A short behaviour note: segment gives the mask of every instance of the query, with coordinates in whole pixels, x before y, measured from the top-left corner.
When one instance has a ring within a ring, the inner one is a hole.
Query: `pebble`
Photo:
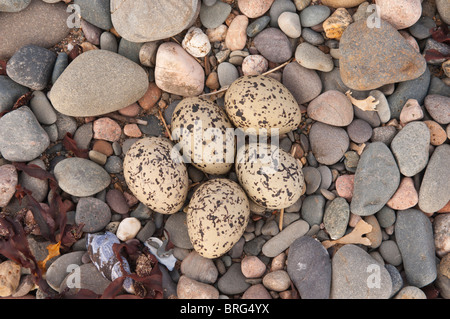
[[[321,1],[324,5],[329,6],[335,8],[343,7],[344,8],[349,8],[357,6],[366,0],[323,0]]]
[[[388,299],[392,291],[392,280],[387,270],[377,261],[361,248],[352,244],[347,244],[340,248],[335,254],[332,259],[332,278],[330,299]],[[375,270],[377,275],[376,282],[370,276]],[[369,283],[373,286],[368,286]]]
[[[345,234],[349,220],[350,214],[350,210],[349,205],[345,199],[341,197],[337,197],[326,207],[323,219],[323,223],[327,232],[332,240],[336,240],[340,238]]]
[[[0,275],[2,279],[0,283],[0,297],[9,297],[15,292],[18,287],[20,282],[21,272],[22,266],[17,263],[11,260],[7,260],[0,263]]]
[[[14,195],[16,190],[16,186],[18,182],[18,174],[14,166],[9,164],[5,164],[0,166],[0,207],[5,207],[9,202]]]
[[[258,0],[254,1],[250,0],[240,0],[238,3],[239,8],[241,12],[249,18],[256,18],[260,17],[266,13],[270,8],[275,0]]]
[[[314,6],[310,6],[301,11],[300,16],[301,23],[303,27],[312,27],[317,25],[323,22],[330,16],[331,12],[329,7],[328,6],[320,5],[316,5]]]
[[[191,279],[188,277],[183,275],[179,279],[177,286],[177,297],[180,299],[219,299],[219,292],[214,286],[207,284]]]
[[[163,91],[182,96],[193,96],[198,95],[203,92],[205,77],[204,71],[200,64],[178,44],[170,42],[167,42],[160,45],[157,52],[155,71],[155,81],[157,86]]]
[[[353,106],[347,97],[342,92],[331,90],[321,94],[309,103],[307,110],[308,116],[314,120],[330,125],[340,127],[349,126],[352,122],[354,117]]]
[[[330,295],[331,281],[331,260],[327,251],[319,241],[309,236],[302,236],[294,241],[289,248],[289,253],[287,263],[287,271],[296,288],[297,288],[302,299],[328,299]]]
[[[352,122],[347,128],[347,132],[351,140],[356,143],[359,144],[367,142],[372,136],[373,132],[372,128],[369,123],[363,120],[359,119],[356,119],[352,121]]]
[[[445,23],[450,24],[450,4],[445,0],[436,0],[436,6],[441,18]]]
[[[193,248],[192,244],[190,240],[187,227],[186,214],[182,212],[180,212],[169,216],[165,224],[165,230],[169,233],[170,239],[174,245],[180,248],[189,249]]]
[[[429,121],[424,121],[424,122],[429,130],[430,134],[430,141],[431,145],[436,146],[438,146],[444,143],[447,139],[447,135],[445,131],[442,127],[441,125],[434,121],[428,120]]]
[[[56,112],[57,118],[55,125],[56,124],[58,132],[58,139],[63,139],[66,134],[69,133],[73,136],[77,128],[77,123],[75,119],[75,118]]]
[[[135,102],[142,97],[147,90],[148,86],[148,79],[144,70],[138,65],[126,58],[116,53],[104,50],[92,50],[79,55],[70,65],[58,79],[52,88],[49,94],[50,100],[55,109],[63,114],[76,117],[97,116],[113,112],[123,108]],[[69,86],[72,90],[66,90]]]
[[[314,193],[319,189],[321,182],[321,176],[320,171],[316,168],[311,166],[307,166],[302,169],[306,185],[306,195],[310,195]]]
[[[19,12],[23,10],[30,4],[31,0],[5,0],[7,1],[3,1],[0,5],[0,11],[3,12]]]
[[[353,21],[352,17],[348,11],[344,8],[338,8],[332,15],[323,22],[323,28],[327,37],[331,39],[340,39],[342,35],[345,30]]]
[[[129,217],[122,220],[119,225],[116,232],[116,236],[122,241],[126,241],[135,238],[141,228],[141,223],[137,218],[131,217]]]
[[[100,0],[88,1],[90,0],[74,0],[74,4],[79,5],[81,9],[81,17],[85,20],[94,25],[104,30],[110,30],[113,26],[111,20],[110,8],[109,4],[104,1]]]
[[[107,191],[106,196],[106,202],[113,212],[123,215],[127,214],[129,210],[129,207],[127,203],[126,199],[124,195],[120,190],[116,189],[112,189]]]
[[[75,217],[75,221],[77,225],[84,224],[83,231],[89,233],[94,233],[102,230],[111,220],[111,211],[108,205],[102,201],[98,199],[91,197],[84,197],[79,200],[77,204]]]
[[[265,29],[270,22],[270,17],[268,16],[262,16],[249,24],[249,26],[247,28],[247,36],[251,38],[255,37],[258,33]]]
[[[427,16],[422,16],[415,24],[410,27],[409,26],[409,31],[414,38],[421,40],[425,39],[431,36],[431,30],[435,28],[436,28],[436,24],[433,19]]]
[[[400,181],[400,173],[393,155],[387,146],[383,143],[379,142],[375,142],[366,147],[360,159],[355,175],[354,186],[354,190],[351,203],[351,212],[361,216],[366,216],[374,214],[382,208],[392,196],[398,188]]]
[[[397,212],[397,219],[395,226],[396,241],[402,257],[404,269],[408,283],[419,288],[426,286],[435,280],[437,275],[436,268],[436,262],[434,242],[432,225],[428,218],[421,211],[414,209],[411,209]]]
[[[312,125],[309,136],[312,152],[319,163],[326,165],[332,165],[340,161],[344,154],[348,150],[349,144],[349,139],[345,129],[325,124],[320,122],[317,122]]]
[[[396,192],[393,196],[387,203],[386,205],[393,209],[398,210],[405,210],[414,207],[418,202],[418,193],[415,188],[413,179],[409,177],[404,177],[401,182]]]
[[[270,290],[279,292],[287,290],[290,286],[291,280],[290,282],[290,278],[288,274],[285,270],[278,270],[270,272],[263,277],[263,281],[262,282],[265,287]]]
[[[243,299],[272,299],[272,297],[265,287],[261,284],[256,284],[251,286],[243,293],[242,298]]]
[[[296,62],[291,62],[284,68],[282,82],[288,89],[293,95],[299,104],[303,104],[311,101],[317,97],[321,93],[322,89],[322,83],[319,76],[315,70],[308,69],[302,66]]]
[[[93,132],[92,130],[93,122],[84,124],[77,128],[73,137],[79,149],[88,149],[91,141],[93,137]]]
[[[292,57],[292,47],[291,43],[288,38],[280,29],[269,27],[260,32],[254,39],[254,45],[261,55],[271,62],[276,63],[284,63]],[[275,3],[281,2],[280,0]]]
[[[384,93],[378,90],[373,90],[368,94],[371,96],[375,98],[379,103],[377,106],[376,112],[378,115],[380,122],[384,124],[384,123],[388,123],[391,118],[391,112],[389,104],[386,97]]]
[[[116,53],[118,52],[118,46],[117,39],[111,32],[105,31],[100,36],[100,49],[110,51]]]
[[[284,229],[280,233],[273,237],[269,240],[263,245],[262,250],[263,254],[268,257],[274,257],[278,255],[285,250],[298,238],[306,234],[310,227],[306,221],[302,220],[297,220],[299,221],[294,222]]]
[[[213,260],[203,257],[194,250],[185,257],[181,263],[180,269],[182,274],[192,279],[203,283],[210,284],[214,284],[218,277],[218,271],[213,261]]]
[[[419,192],[419,206],[422,211],[426,213],[433,213],[444,207],[450,199],[450,170],[445,168],[450,164],[450,145],[445,144],[440,146],[436,147],[430,159],[424,174]]]
[[[33,0],[25,9],[18,12],[11,13],[7,12],[0,12],[0,41],[2,45],[0,49],[0,59],[9,59],[17,50],[26,45],[36,45],[45,48],[50,48],[65,38],[69,34],[70,29],[67,23],[70,13],[66,12],[67,6],[65,3],[61,3],[49,4],[42,1]]]
[[[223,24],[231,12],[232,8],[229,4],[221,1],[216,1],[215,5],[207,6],[202,4],[199,17],[202,24],[205,28],[209,29],[213,29],[218,27]]]
[[[244,75],[260,75],[267,71],[268,69],[268,62],[266,58],[265,58],[261,55],[249,55],[248,57],[244,58],[242,65],[242,71]]]
[[[422,6],[420,0],[376,0],[376,5],[379,5],[380,18],[388,22],[398,30],[407,28],[413,25],[418,21],[421,16],[422,12]]]
[[[296,7],[294,3],[290,0],[276,0],[272,5],[269,11],[269,15],[271,20],[270,22],[270,26],[278,28],[279,27],[278,23],[278,19],[281,14],[285,12],[291,12],[295,13],[296,11]]]
[[[320,45],[324,43],[325,42],[324,38],[320,33],[316,32],[309,28],[303,28],[302,31],[302,38],[307,42],[313,45]]]
[[[218,79],[221,87],[225,87],[230,85],[236,80],[239,78],[239,73],[236,67],[232,64],[228,62],[223,62],[221,63],[220,63],[217,69]]]
[[[147,42],[169,38],[176,35],[193,24],[199,13],[200,0],[188,0],[166,3],[162,6],[161,4],[155,4],[151,6],[146,2],[141,2],[132,4],[128,3],[124,4],[122,1],[112,0],[110,8],[112,23],[117,33],[127,40],[133,42]],[[106,31],[111,28],[105,28]]]
[[[414,176],[425,168],[428,162],[429,154],[428,152],[430,144],[430,135],[427,131],[428,127],[422,122],[415,121],[407,124],[393,139],[391,145],[392,152],[396,158],[400,172],[404,175],[410,177]]]
[[[112,155],[113,154],[113,150],[111,145],[112,144],[104,140],[97,140],[93,143],[92,150],[102,153],[108,157]]]
[[[402,257],[399,249],[397,243],[393,240],[384,240],[379,247],[379,251],[385,262],[394,266],[400,266],[402,263]]]
[[[300,18],[298,14],[293,12],[287,12],[284,12],[279,16],[278,21],[279,28],[289,37],[292,38],[299,38],[301,35],[301,27]]]
[[[417,287],[413,286],[405,286],[407,287],[403,287],[395,296],[394,299],[427,299],[426,295],[422,290]]]
[[[81,28],[85,37],[87,41],[97,46],[101,45],[100,44],[100,37],[103,31],[101,29],[90,23],[85,20],[81,20]]]
[[[233,263],[228,269],[226,273],[217,281],[217,286],[220,292],[226,295],[240,294],[247,290],[250,286],[250,284],[246,282],[246,278],[241,270],[241,263]]]
[[[126,124],[124,127],[123,131],[126,136],[133,138],[138,138],[142,136],[142,132],[140,130],[138,125],[136,124]]]
[[[373,133],[371,139],[372,142],[382,142],[388,146],[389,146],[396,135],[397,133],[397,129],[393,126],[385,126],[383,127],[376,127],[373,129]]]
[[[441,258],[450,252],[450,237],[449,233],[450,225],[450,214],[440,214],[435,217],[433,222],[434,238],[435,242],[436,254]]]
[[[302,219],[308,222],[311,227],[314,225],[319,225],[322,223],[325,206],[326,202],[325,198],[321,195],[312,195],[306,197],[302,203],[301,214]]]
[[[46,280],[50,287],[59,293],[61,284],[74,268],[74,266],[82,266],[82,256],[86,253],[83,251],[74,251],[60,256],[51,264],[46,273]]]
[[[112,142],[119,140],[122,132],[121,128],[117,122],[107,117],[102,118],[98,119],[93,122],[93,134],[94,139],[98,139],[107,141]]]
[[[424,115],[423,111],[416,99],[409,99],[405,104],[403,107],[399,117],[401,123],[406,124],[413,121],[417,121],[423,119]]]
[[[8,113],[0,118],[0,151],[3,157],[4,158],[12,162],[27,162],[36,158],[47,149],[50,143],[49,137],[45,131],[40,125],[33,113],[27,106],[23,106]]]
[[[31,191],[33,198],[37,201],[41,203],[47,198],[48,190],[48,181],[33,177],[22,171],[19,178],[19,183],[22,187]],[[46,166],[44,162],[40,159],[35,159],[27,164],[36,165],[45,170],[46,170]]]
[[[143,45],[143,43],[137,43],[129,41],[124,38],[120,39],[120,40],[117,53],[122,56],[123,56],[136,63],[140,63],[139,57],[139,53],[141,48]]]
[[[256,256],[246,256],[242,259],[241,264],[241,270],[243,274],[246,278],[259,278],[263,276],[266,271],[266,265]]]
[[[137,116],[141,113],[142,109],[138,103],[134,103],[130,105],[119,110],[117,111],[122,115],[131,117],[135,117]],[[153,83],[152,81],[149,86],[150,88],[151,83]]]
[[[433,119],[437,122],[444,125],[450,123],[450,97],[443,96],[434,94],[427,96],[424,101],[425,108]]]
[[[57,57],[54,66],[51,78],[51,83],[54,84],[67,67],[69,62],[68,60],[69,58],[66,52],[61,52],[57,54]]]
[[[182,47],[190,54],[195,57],[201,58],[206,56],[210,52],[211,48],[210,40],[206,34],[199,28],[195,27],[191,27],[186,34],[182,42]]]
[[[395,211],[392,209],[386,206],[384,206],[380,211],[376,213],[376,216],[379,223],[381,227],[386,228],[391,226],[395,223],[396,217]]]
[[[333,61],[331,56],[323,52],[316,47],[306,42],[302,42],[297,48],[295,52],[295,57],[298,63],[304,67],[310,69],[316,70],[324,72],[330,72],[334,67]]]
[[[15,82],[8,77],[4,75],[0,75],[0,113],[5,111],[9,111],[14,105],[18,98],[27,93],[29,89]]]
[[[105,189],[110,184],[111,179],[108,173],[100,166],[92,161],[80,158],[67,158],[59,162],[54,169],[54,174],[57,181],[62,190],[71,195],[79,197],[84,197],[91,196]]]
[[[424,73],[427,68],[425,60],[418,52],[414,50],[400,34],[387,22],[381,20],[380,28],[369,28],[365,21],[357,21],[350,25],[346,30],[341,39],[339,48],[342,56],[340,60],[340,71],[343,82],[349,87],[355,90],[369,90],[378,88],[386,84],[406,81],[416,79]],[[384,56],[388,56],[392,58],[385,61]]]
[[[35,45],[28,45],[19,49],[8,61],[6,68],[7,75],[15,82],[33,90],[43,90],[51,80],[52,73],[54,64],[56,60],[56,55],[49,50]]]
[[[111,284],[110,280],[106,279],[93,263],[86,263],[88,264],[83,264],[78,268],[79,274],[79,283],[78,287],[74,287],[73,282],[73,276],[68,275],[63,281],[60,286],[60,291],[67,291],[68,296],[75,295],[81,289],[87,289],[97,294],[103,294],[104,290]],[[72,280],[69,282],[67,281]]]

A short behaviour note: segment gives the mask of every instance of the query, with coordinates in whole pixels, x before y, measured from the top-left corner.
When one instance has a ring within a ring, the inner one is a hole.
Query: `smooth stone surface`
[[[275,0],[243,0],[239,0],[238,3],[239,8],[241,12],[249,18],[256,18],[260,17],[266,13],[270,8]]]
[[[270,22],[270,17],[268,16],[262,16],[249,24],[249,26],[247,28],[247,36],[252,38],[253,37],[254,37],[259,33],[266,28],[266,27]]]
[[[321,0],[322,4],[335,8],[341,8],[339,7],[348,8],[355,7],[359,5],[366,0]]]
[[[434,239],[436,251],[436,254],[441,258],[447,255],[450,251],[450,214],[440,214],[433,220]]]
[[[312,125],[309,137],[312,151],[317,161],[322,164],[327,165],[332,165],[337,163],[348,149],[349,145],[349,137],[344,129],[328,125],[320,122],[317,122]]]
[[[33,90],[43,90],[47,85],[51,79],[53,67],[57,56],[51,51],[41,47],[33,45],[28,45],[21,48],[11,57],[6,66],[7,75],[14,81]]]
[[[46,273],[46,281],[55,291],[59,291],[60,286],[63,281],[69,274],[72,269],[73,271],[74,266],[82,266],[82,257],[85,252],[83,251],[73,251],[75,252],[70,252],[60,256],[51,264]]]
[[[426,213],[433,213],[444,207],[450,200],[450,145],[444,144],[435,149],[428,163],[419,191],[419,206],[422,211]]]
[[[418,21],[421,16],[422,12],[421,0],[398,0],[394,1],[390,0],[376,0],[375,3],[379,6],[380,14],[380,18],[388,22],[398,30],[407,28],[413,25]]]
[[[327,18],[328,18],[331,12],[330,8],[326,6],[322,5],[316,5],[314,6],[310,6],[301,11],[300,16],[301,23],[303,27],[312,27],[317,25],[323,22]]]
[[[217,70],[219,82],[221,87],[225,87],[230,85],[236,80],[239,78],[239,73],[236,67],[232,64],[228,62],[223,62],[218,65],[218,66]]]
[[[172,215],[168,218],[165,224],[165,229],[169,234],[171,240],[175,246],[186,249],[193,249],[193,247],[189,237],[187,226],[186,215],[183,211]]]
[[[400,182],[400,173],[393,155],[387,146],[381,142],[375,142],[366,147],[360,159],[355,175],[354,190],[350,208],[352,213],[361,216],[365,216],[372,215],[379,211],[388,201],[396,191]]]
[[[289,253],[287,263],[287,271],[291,279],[298,290],[302,299],[328,299],[330,294],[331,282],[331,262],[330,257],[327,251],[320,242],[313,238],[308,236],[304,236],[295,240],[289,248]]]
[[[30,4],[31,0],[2,0],[0,3],[0,12],[19,12],[23,10]]]
[[[307,110],[308,116],[314,120],[330,125],[340,127],[349,126],[352,122],[354,117],[353,106],[347,97],[342,92],[331,90],[323,93],[309,103]]]
[[[229,268],[225,274],[217,280],[217,286],[220,292],[227,295],[239,294],[242,293],[250,287],[250,284],[246,282],[246,278],[243,274],[241,270],[241,263],[233,263]]]
[[[177,297],[180,299],[219,299],[219,292],[214,286],[199,282],[190,278],[186,276],[181,276],[178,282],[177,287]]]
[[[247,40],[247,36],[246,31],[248,26],[249,20],[245,15],[239,15],[234,18],[229,26],[228,30],[226,35],[225,42],[226,47],[232,51],[244,49]]]
[[[205,57],[209,53],[211,49],[211,45],[209,41],[208,36],[199,28],[195,27],[191,27],[186,34],[183,40],[182,45],[185,50],[190,54],[195,57]]]
[[[218,277],[218,271],[212,259],[205,258],[200,255],[194,250],[189,255],[184,258],[181,264],[180,269],[182,274],[192,279],[208,284],[214,284]]]
[[[45,94],[41,91],[34,91],[31,99],[29,103],[30,107],[37,119],[41,124],[47,125],[51,125],[57,121],[57,114],[48,100]]]
[[[107,172],[99,165],[91,161],[80,158],[67,158],[57,164],[54,169],[54,174],[61,188],[66,192],[71,195],[79,197],[84,197],[91,196],[105,189],[110,183],[111,178]]]
[[[333,70],[334,66],[332,58],[329,54],[326,54],[320,50],[316,47],[306,42],[302,42],[297,48],[295,52],[295,57],[298,63],[304,67],[310,69],[312,69],[324,72],[329,72]]]
[[[389,299],[392,289],[392,280],[387,270],[377,261],[361,248],[352,244],[347,244],[338,250],[332,259],[332,278],[330,299]],[[376,271],[376,281],[371,277]]]
[[[450,123],[450,97],[443,96],[441,95],[433,94],[427,96],[424,101],[425,108],[433,119],[437,122],[444,125]]]
[[[43,202],[47,196],[48,192],[48,181],[39,179],[40,178],[33,177],[24,172],[22,172],[19,179],[19,183],[22,187],[31,191],[34,199],[39,202]],[[37,159],[27,163],[32,165],[36,165],[45,170],[46,170],[46,165],[41,159]]]
[[[0,75],[0,113],[5,111],[9,111],[14,105],[18,98],[27,93],[29,89],[15,82],[5,75]]]
[[[270,23],[271,27],[279,27],[278,24],[278,19],[281,14],[285,12],[296,12],[296,7],[292,1],[290,0],[276,0],[272,5],[269,11],[269,15],[271,19]]]
[[[278,234],[265,243],[262,249],[262,253],[266,256],[271,258],[276,256],[285,250],[298,238],[306,234],[310,227],[306,221],[302,220],[299,220],[291,224]]]
[[[109,0],[74,0],[74,4],[78,5],[81,9],[81,17],[85,20],[94,25],[104,30],[110,30],[113,26],[111,19],[110,2]]]
[[[0,118],[0,152],[4,158],[12,162],[25,162],[33,160],[46,150],[50,143],[48,135],[44,129],[40,125],[33,113],[27,106],[23,106],[13,111],[12,111]]]
[[[138,64],[140,63],[139,54],[140,50],[143,45],[143,43],[138,43],[129,41],[124,38],[122,38],[119,43],[117,52],[120,56],[121,55]]]
[[[230,5],[224,2],[220,1],[216,1],[215,5],[209,6],[205,6],[207,5],[202,4],[200,11],[200,15],[199,16],[203,26],[208,29],[212,29],[216,28],[225,22],[232,9]]]
[[[294,39],[300,37],[301,33],[301,25],[299,16],[297,13],[289,12],[284,12],[279,16],[278,21],[278,23],[281,30],[289,37]]]
[[[397,244],[394,240],[384,240],[379,247],[379,251],[385,262],[394,266],[398,266],[402,264],[402,259],[400,251]]]
[[[316,225],[320,225],[322,223],[326,201],[326,199],[321,195],[312,195],[306,197],[302,203],[301,214],[301,218],[306,221],[307,221],[310,226]]]
[[[319,45],[324,43],[325,41],[323,36],[319,33],[309,28],[303,28],[302,31],[302,38],[307,42],[313,45]]]
[[[80,199],[77,205],[75,217],[75,221],[77,225],[84,224],[83,231],[85,232],[92,233],[97,232],[103,229],[111,220],[111,211],[108,205],[102,201],[96,198],[90,197],[86,197]]]
[[[437,275],[436,266],[435,250],[432,225],[427,216],[420,211],[415,209],[404,210],[397,212],[397,219],[395,226],[396,241],[402,256],[403,264],[408,283],[419,288],[426,286],[435,280]]]
[[[117,0],[111,0],[110,10],[112,23],[117,32],[124,38],[130,41],[139,43],[164,39],[176,35],[192,24],[197,17],[200,4],[200,0],[185,0],[163,3],[144,0],[129,1]]]
[[[284,270],[278,270],[270,272],[263,277],[263,285],[268,289],[272,291],[281,292],[287,290],[290,286],[290,279],[288,273]]]
[[[370,125],[370,124],[363,120],[359,119],[356,119],[352,121],[352,122],[347,128],[347,132],[351,140],[356,143],[359,144],[367,142],[372,136],[373,131],[371,126]]]
[[[415,121],[407,124],[393,139],[391,145],[391,149],[397,161],[400,172],[404,175],[410,177],[414,176],[425,168],[428,162],[430,141],[430,136],[427,125],[422,122]]]
[[[319,95],[322,90],[322,83],[319,76],[315,70],[308,69],[302,66],[296,62],[291,62],[284,68],[282,82],[288,89],[293,95],[299,104],[303,104],[309,102],[314,99]]]
[[[283,63],[290,59],[292,55],[292,48],[291,43],[288,38],[283,32],[276,28],[266,28],[257,35],[254,40],[254,44],[257,50],[268,60],[275,63]]]
[[[110,280],[106,279],[93,263],[86,264],[82,264],[78,269],[79,273],[79,287],[74,287],[73,283],[74,277],[72,273],[67,276],[62,282],[60,287],[60,291],[68,290],[68,295],[74,295],[81,289],[85,289],[90,290],[97,294],[101,295],[107,287],[111,284]]]
[[[348,224],[350,216],[350,209],[349,205],[345,199],[341,197],[337,197],[326,207],[323,219],[323,223],[327,232],[332,240],[336,240],[344,236],[347,229]]]
[[[139,65],[120,55],[106,50],[92,50],[84,53],[77,57],[66,69],[53,86],[49,94],[52,104],[56,110],[66,115],[77,117],[96,116],[116,111],[129,105],[135,102],[143,96],[147,90],[148,86],[148,81],[147,74]]]
[[[71,13],[66,12],[67,6],[64,2],[52,4],[46,3],[40,0],[32,0],[27,8],[17,13],[12,13],[0,12],[0,43],[2,44],[0,48],[0,59],[6,59],[11,57],[17,50],[26,45],[36,45],[46,48],[50,48],[65,38],[68,34],[70,30],[66,23]]]
[[[67,53],[63,52],[59,52],[57,56],[54,66],[51,79],[51,83],[54,84],[59,77],[64,71],[68,65],[69,61],[67,60],[69,59]]]
[[[448,1],[444,0],[436,0],[436,6],[441,18],[445,23],[450,24],[450,4]]]
[[[195,96],[201,94],[203,91],[205,79],[204,71],[200,64],[179,45],[175,43],[168,42],[160,45],[157,54],[155,72],[155,81],[157,85],[161,90],[174,94],[184,96]]]
[[[0,207],[5,207],[9,202],[14,195],[16,191],[16,186],[18,182],[18,174],[14,166],[10,164],[0,165]]]
[[[387,206],[393,209],[398,210],[403,210],[414,207],[418,202],[418,193],[415,188],[413,179],[409,177],[404,177],[401,182],[396,192],[391,199],[387,202]]]
[[[361,20],[350,25],[344,32],[341,39],[339,48],[342,56],[340,60],[340,71],[343,82],[349,87],[355,90],[369,90],[378,88],[386,84],[406,81],[416,79],[424,73],[426,69],[426,62],[424,58],[408,44],[406,40],[387,22],[381,20],[380,28],[369,28],[365,20]]]
[[[106,31],[102,33],[100,37],[100,49],[105,50],[111,51],[112,52],[117,53],[118,49],[118,47],[117,38],[111,33],[107,31]]]

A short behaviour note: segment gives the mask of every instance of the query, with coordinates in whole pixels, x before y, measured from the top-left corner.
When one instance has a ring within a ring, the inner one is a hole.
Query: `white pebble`
[[[122,241],[126,241],[135,238],[135,237],[141,228],[141,224],[139,220],[137,218],[131,217],[130,218],[126,218],[121,221],[117,229],[116,236]]]
[[[186,34],[182,42],[182,47],[190,54],[195,57],[205,57],[209,53],[211,49],[211,45],[208,36],[199,28],[195,27],[191,27]]]

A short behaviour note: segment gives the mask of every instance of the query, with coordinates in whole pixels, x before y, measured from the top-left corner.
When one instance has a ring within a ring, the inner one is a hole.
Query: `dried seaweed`
[[[83,149],[78,148],[76,141],[74,140],[72,135],[71,135],[68,131],[64,137],[62,142],[65,149],[72,152],[75,156],[81,158],[88,159],[88,154],[89,150]]]

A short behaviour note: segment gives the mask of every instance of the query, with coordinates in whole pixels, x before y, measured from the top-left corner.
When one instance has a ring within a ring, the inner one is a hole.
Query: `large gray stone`
[[[328,299],[330,294],[331,280],[331,262],[330,257],[327,251],[320,242],[313,238],[308,236],[304,236],[295,240],[290,247],[287,263],[287,272],[297,288],[302,299]]]
[[[395,224],[395,229],[396,241],[399,249],[402,256],[403,264],[407,280],[409,284],[420,288],[429,284],[435,280],[437,276],[435,250],[432,225],[427,216],[420,211],[415,209],[411,209],[397,212],[397,220]]]
[[[22,11],[15,13],[0,12],[0,59],[9,58],[20,48],[26,45],[34,44],[46,48],[50,48],[59,42],[67,36],[70,30],[66,23],[71,13],[66,12],[67,5],[62,2],[52,4],[39,0],[32,0],[30,4]]]
[[[180,33],[194,22],[200,11],[200,0],[159,1],[147,0],[111,0],[111,17],[113,25],[117,32],[124,38],[132,42],[146,42],[164,39],[176,35]]]
[[[77,57],[64,71],[53,86],[50,92],[50,99],[55,109],[63,114],[75,117],[96,116],[105,114],[116,111],[129,105],[137,101],[146,93],[149,84],[146,72],[139,65],[116,53],[104,50],[92,50],[84,53]]]
[[[27,106],[22,106],[22,107],[8,113],[1,118],[0,119],[0,152],[4,158],[10,161],[25,162],[33,160],[46,150],[50,143],[49,137],[44,129],[40,125],[33,113]]]
[[[383,207],[396,191],[400,182],[400,173],[393,155],[387,146],[381,142],[374,142],[365,149],[360,159],[355,173],[354,190],[350,208],[352,213],[362,216],[372,215],[382,209]]]
[[[430,159],[425,172],[419,192],[419,206],[421,210],[427,213],[433,213],[443,208],[450,200],[450,144],[443,144],[435,149]]]

